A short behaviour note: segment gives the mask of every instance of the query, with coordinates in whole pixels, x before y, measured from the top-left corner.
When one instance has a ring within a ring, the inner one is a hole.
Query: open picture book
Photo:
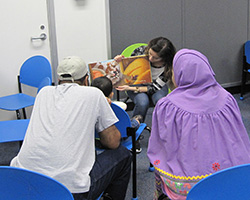
[[[105,76],[109,78],[112,82],[114,87],[116,87],[122,85],[134,85],[151,83],[152,81],[150,63],[148,59],[148,56],[144,55],[140,55],[142,56],[135,56],[124,58],[123,58],[121,62],[117,63],[116,61],[112,59],[112,60],[103,61],[90,63],[88,64],[90,75],[91,82],[96,78],[101,76]]]

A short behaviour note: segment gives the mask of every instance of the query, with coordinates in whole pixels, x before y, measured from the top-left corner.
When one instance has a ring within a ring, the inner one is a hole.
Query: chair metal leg
[[[19,141],[19,145],[20,149],[23,143],[23,141]]]
[[[124,100],[124,104],[125,102],[126,104],[129,99],[129,97],[128,97]]]
[[[151,127],[147,126],[146,127],[145,129],[149,131],[150,135],[151,133]]]
[[[23,108],[22,111],[23,111],[23,115],[24,119],[27,119],[26,114],[25,108]]]
[[[118,90],[116,91],[117,97],[117,101],[120,101],[120,94]]]
[[[242,78],[241,89],[240,100],[243,100],[244,99],[243,96],[245,92],[245,87],[247,75],[247,71],[246,69],[247,67],[246,58],[244,55],[243,59],[243,63]]]
[[[101,198],[104,192],[102,192],[102,194],[95,200],[101,200]]]
[[[132,196],[132,200],[136,200],[138,199],[137,196],[137,176],[136,171],[137,173],[136,162],[136,136],[135,132],[136,134],[136,129],[133,127],[127,127],[127,132],[128,136],[132,136],[132,147],[133,161],[132,178],[133,178],[132,180],[133,182],[132,187],[132,191],[133,195]]]
[[[17,119],[21,119],[21,114],[19,110],[16,110],[16,113]]]
[[[18,110],[16,110],[16,113],[17,119],[21,119],[22,117],[21,116],[21,112]],[[25,108],[22,108],[23,115],[24,119],[27,119],[26,114]]]
[[[155,169],[152,163],[150,163],[150,166],[148,170],[150,171],[148,172],[154,172]]]
[[[148,168],[149,172],[154,172],[155,169],[152,163],[150,163],[149,170]],[[146,127],[145,129],[150,132],[148,133],[151,134],[151,127],[147,126]]]

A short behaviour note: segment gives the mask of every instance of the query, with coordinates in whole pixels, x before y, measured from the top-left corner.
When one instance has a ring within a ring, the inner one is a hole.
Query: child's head
[[[112,89],[113,91],[113,88],[112,81],[108,78],[105,76],[101,76],[103,77],[99,77],[93,80],[91,86],[99,88],[104,94],[106,97],[111,98],[112,98],[113,94]]]

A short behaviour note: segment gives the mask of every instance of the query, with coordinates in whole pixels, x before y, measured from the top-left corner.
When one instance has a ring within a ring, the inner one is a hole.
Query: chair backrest
[[[250,63],[250,40],[248,41],[244,44],[244,54],[246,57],[246,61],[249,65]]]
[[[63,185],[54,179],[45,175],[39,173],[24,169],[7,166],[0,166],[0,200],[27,200],[25,199],[34,200],[53,200],[57,199],[66,200],[73,200],[73,197],[69,190]]]
[[[249,199],[250,183],[250,164],[241,165],[232,167],[215,173],[205,178],[197,183],[190,191],[187,196],[187,200],[208,200],[215,199],[222,200]]]
[[[39,85],[38,88],[37,93],[44,87],[52,84],[52,82],[50,78],[49,77],[45,77]]]
[[[45,77],[49,77],[51,81],[52,79],[52,71],[50,63],[44,56],[37,55],[29,58],[23,63],[20,69],[19,79],[20,83],[28,85],[34,87],[38,88],[40,84]]]
[[[122,55],[125,57],[130,57],[134,50],[139,47],[143,46],[147,46],[147,44],[145,43],[136,43],[134,44],[133,44],[124,49],[121,54]]]
[[[127,137],[127,131],[126,129],[127,127],[131,127],[131,123],[130,118],[126,111],[119,106],[113,103],[111,103],[111,107],[119,120],[115,125],[120,132],[122,137]]]

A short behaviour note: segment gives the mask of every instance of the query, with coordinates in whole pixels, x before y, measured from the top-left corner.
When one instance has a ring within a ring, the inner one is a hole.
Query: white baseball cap
[[[84,61],[80,57],[74,56],[69,56],[65,58],[64,58],[57,68],[57,72],[59,77],[59,80],[70,80],[72,81],[80,79],[86,75],[87,73],[87,67]],[[62,76],[64,75],[69,75],[67,76]]]

